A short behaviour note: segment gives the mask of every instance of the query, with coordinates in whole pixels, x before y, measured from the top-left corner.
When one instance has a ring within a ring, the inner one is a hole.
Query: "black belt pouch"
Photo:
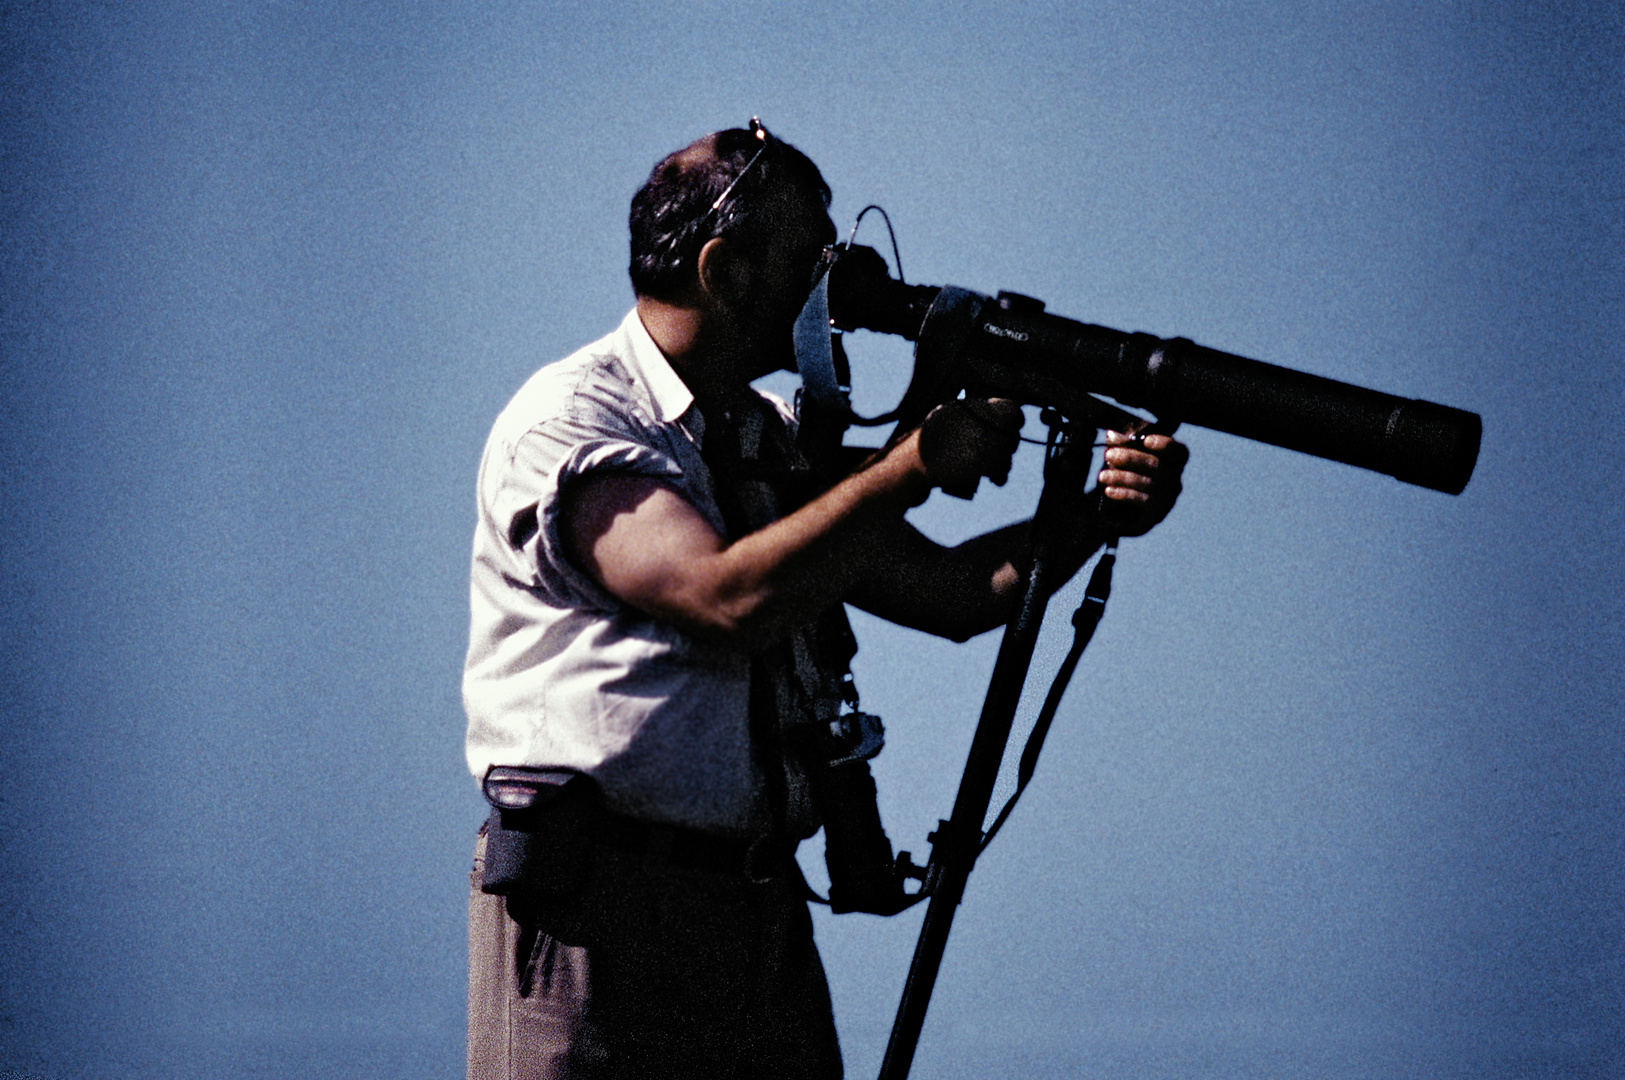
[[[601,812],[596,784],[586,775],[561,770],[491,769],[483,787],[493,808],[486,825],[486,848],[482,891],[515,899],[539,901],[557,900],[579,895],[590,874],[598,822]]]

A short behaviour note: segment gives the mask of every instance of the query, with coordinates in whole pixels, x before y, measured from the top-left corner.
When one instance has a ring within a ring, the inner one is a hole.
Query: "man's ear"
[[[748,261],[742,258],[738,246],[720,237],[713,237],[701,248],[696,265],[697,278],[701,293],[714,303],[727,310],[736,310],[742,303],[749,290],[751,271]]]

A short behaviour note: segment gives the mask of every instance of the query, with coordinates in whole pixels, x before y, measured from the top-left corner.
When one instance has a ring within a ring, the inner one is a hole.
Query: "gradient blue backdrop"
[[[462,764],[459,695],[474,468],[489,422],[531,370],[606,332],[626,309],[624,209],[654,159],[700,134],[758,115],[825,168],[840,224],[871,200],[891,210],[911,279],[1035,294],[1074,318],[1169,335],[1484,414],[1479,472],[1460,499],[1196,429],[1185,501],[1156,535],[1125,546],[1115,597],[1025,803],[971,880],[915,1067],[919,1077],[1597,1077],[1625,1075],[1621,506],[1624,25],[1613,3],[1052,3],[326,4],[266,3],[43,3],[0,6],[0,518],[3,667],[0,1069],[46,1077],[448,1077],[461,1070],[466,863],[482,805]],[[860,685],[892,735],[877,769],[893,839],[914,851],[949,805],[996,642],[951,646],[861,619]],[[851,1076],[874,1074],[918,925],[914,916],[818,920]],[[944,540],[1026,513],[1037,491],[1030,452],[1010,487],[967,507],[938,498],[916,518]],[[907,353],[879,340],[853,343],[873,400],[903,379]],[[1071,593],[1060,598],[1038,668],[1058,660]]]

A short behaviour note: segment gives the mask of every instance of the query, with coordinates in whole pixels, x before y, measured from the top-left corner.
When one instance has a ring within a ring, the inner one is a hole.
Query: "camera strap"
[[[828,258],[820,267],[819,275],[793,328],[793,339],[798,372],[802,379],[802,405],[838,414],[850,414],[850,396],[846,381],[837,370],[831,333],[828,297],[829,283]]]
[[[857,647],[842,609],[839,605],[752,658],[752,726],[761,766],[769,777],[770,797],[790,802],[774,808],[776,813],[790,813],[784,824],[793,830],[804,826],[796,790],[773,791],[786,780],[792,790],[802,785],[798,727],[811,723],[827,726],[855,696],[848,667]],[[707,418],[702,454],[713,474],[713,495],[733,539],[765,527],[798,508],[821,489],[821,479],[797,448],[792,431],[775,406],[754,394],[742,399],[728,414]],[[780,760],[792,767],[785,777]]]
[[[880,719],[858,711],[859,699],[849,666],[858,647],[842,605],[836,604],[788,637],[751,657],[750,722],[753,751],[763,776],[767,831],[761,842],[793,848],[795,840],[824,828],[831,885],[830,906],[837,911],[861,910],[888,915],[908,905],[890,845],[880,821],[868,761],[884,747]],[[712,472],[714,496],[731,536],[738,537],[761,528],[797,508],[828,485],[827,475],[814,468],[795,440],[795,431],[771,403],[753,394],[725,414],[707,418],[701,453]]]

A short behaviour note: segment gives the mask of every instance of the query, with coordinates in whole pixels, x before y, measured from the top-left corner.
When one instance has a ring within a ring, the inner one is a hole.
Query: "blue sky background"
[[[1124,546],[1115,595],[1024,804],[976,872],[955,929],[914,1073],[923,1077],[1591,1077],[1625,1071],[1621,505],[1624,21],[1616,5],[1477,3],[533,4],[79,3],[0,7],[0,651],[1,1067],[49,1077],[447,1077],[462,1069],[466,863],[483,805],[462,764],[459,691],[475,464],[491,419],[532,370],[605,333],[627,309],[625,205],[659,155],[755,113],[824,167],[841,227],[873,200],[892,212],[911,280],[1026,292],[1081,320],[1166,335],[1484,414],[1479,472],[1459,499],[1195,428],[1185,500],[1157,534]],[[892,839],[915,852],[950,804],[997,641],[952,646],[860,618],[859,686],[891,732],[877,771]],[[918,927],[911,916],[819,919],[850,1076],[875,1073]],[[1030,511],[1038,460],[1026,452],[1010,486],[969,506],[938,497],[916,517],[949,541]],[[879,339],[852,343],[864,395],[906,378],[907,350]],[[1072,592],[1058,598],[1034,674],[1046,677],[1063,651]]]

